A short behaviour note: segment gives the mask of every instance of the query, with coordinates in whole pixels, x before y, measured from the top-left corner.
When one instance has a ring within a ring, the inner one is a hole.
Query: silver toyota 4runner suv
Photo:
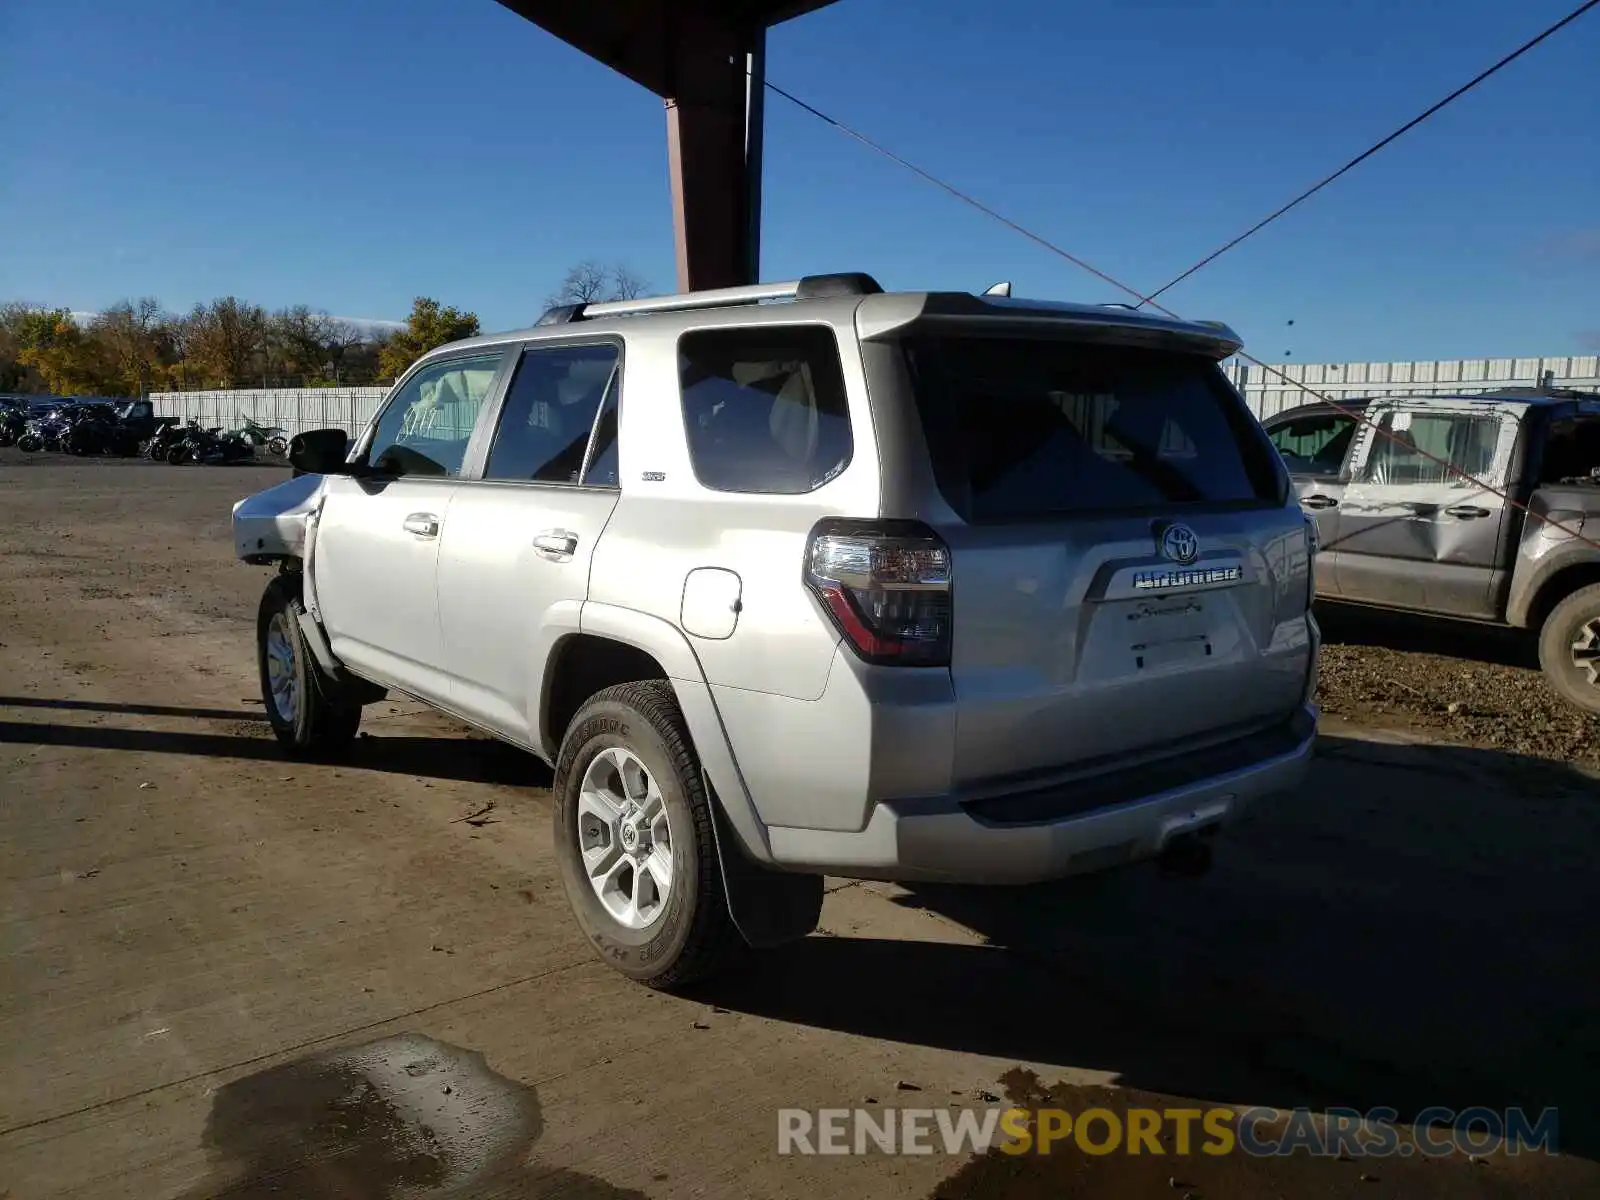
[[[1312,753],[1319,635],[1310,610],[1315,539],[1275,450],[1217,365],[1240,345],[1226,325],[1175,321],[1126,309],[952,293],[886,293],[865,275],[552,309],[534,329],[446,345],[416,362],[353,444],[342,429],[301,434],[290,451],[298,476],[234,507],[235,550],[246,562],[278,564],[258,613],[260,676],[268,717],[291,754],[331,753],[354,738],[364,702],[403,692],[551,763],[555,842],[568,897],[582,930],[605,959],[631,978],[663,988],[705,976],[743,945],[778,945],[815,929],[825,874],[885,880],[1023,884],[1160,856],[1180,870],[1204,867],[1212,834],[1262,796],[1294,789]]]

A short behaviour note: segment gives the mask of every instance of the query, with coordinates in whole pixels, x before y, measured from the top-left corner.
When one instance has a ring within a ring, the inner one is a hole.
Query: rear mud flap
[[[814,931],[819,921],[823,895],[823,876],[771,870],[751,860],[742,848],[707,777],[706,788],[712,799],[713,825],[717,852],[731,918],[742,937],[752,948],[765,949],[800,940]]]

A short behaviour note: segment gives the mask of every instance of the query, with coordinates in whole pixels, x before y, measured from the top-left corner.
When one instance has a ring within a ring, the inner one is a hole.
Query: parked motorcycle
[[[267,427],[247,418],[238,433],[248,439],[254,448],[264,448],[274,457],[283,457],[287,455],[289,441],[286,430],[281,427]]]
[[[0,407],[0,447],[13,446],[25,432],[28,422],[28,416],[25,409],[7,406]]]
[[[219,427],[205,428],[191,420],[178,438],[168,449],[167,460],[169,464],[178,465],[191,462],[212,465],[224,465],[254,459],[254,448],[248,439],[237,433],[223,433]]]
[[[185,434],[185,427],[176,423],[160,426],[153,435],[141,444],[140,451],[152,461],[166,461],[170,449]]]
[[[60,451],[62,440],[71,427],[71,420],[66,415],[48,415],[29,419],[26,423],[24,431],[17,441],[17,447],[24,452],[31,453],[42,451]]]

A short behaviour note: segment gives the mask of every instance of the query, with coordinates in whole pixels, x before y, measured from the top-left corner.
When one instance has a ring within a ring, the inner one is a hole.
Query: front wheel
[[[290,575],[279,575],[270,582],[263,595],[258,615],[258,659],[262,695],[273,732],[290,756],[305,758],[330,757],[347,747],[356,737],[362,714],[360,705],[339,701],[337,685],[326,676],[311,654],[298,625],[303,608],[299,581]]]
[[[643,681],[612,686],[592,696],[572,721],[563,740],[552,787],[555,848],[564,888],[580,928],[606,963],[633,980],[661,990],[679,987],[713,975],[746,945],[731,919],[717,855],[711,804],[686,727],[669,684],[664,681]]]
[[[36,435],[26,434],[17,440],[17,447],[24,452],[31,453],[41,450],[43,445],[42,439]]]
[[[269,439],[266,444],[266,448],[271,455],[278,457],[285,457],[288,452],[288,440],[281,436],[276,436]]]
[[[1540,667],[1552,689],[1572,704],[1590,713],[1600,714],[1600,582],[1579,589],[1558,603],[1542,624],[1539,639]]]

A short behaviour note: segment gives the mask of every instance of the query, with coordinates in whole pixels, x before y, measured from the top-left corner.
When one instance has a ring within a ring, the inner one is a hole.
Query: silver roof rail
[[[712,289],[665,296],[557,306],[547,310],[539,320],[538,325],[561,324],[593,318],[691,310],[749,304],[778,300],[795,300],[878,293],[884,289],[870,276],[860,272],[809,276],[793,281]]]

